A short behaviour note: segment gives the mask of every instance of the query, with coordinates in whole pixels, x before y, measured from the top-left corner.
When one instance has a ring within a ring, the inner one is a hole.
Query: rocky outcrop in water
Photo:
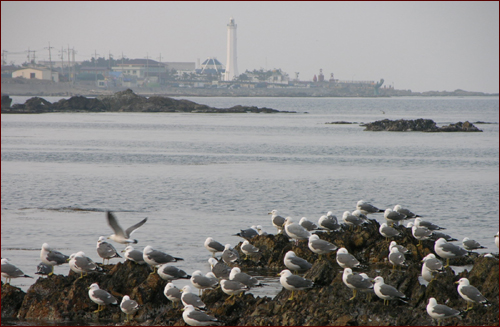
[[[111,95],[98,96],[97,98],[88,98],[81,96],[74,96],[68,99],[62,99],[55,103],[51,103],[42,98],[36,97],[28,99],[24,104],[14,104],[11,108],[7,98],[2,97],[2,113],[36,113],[59,112],[182,112],[205,113],[281,113],[290,111],[283,111],[267,108],[258,108],[254,106],[234,106],[230,108],[219,109],[200,104],[187,100],[178,100],[167,97],[156,96],[146,97],[135,94],[132,90],[128,89]]]
[[[398,120],[392,120],[386,119],[366,124],[362,124],[361,126],[365,127],[364,131],[409,131],[432,132],[483,132],[471,123],[467,121],[463,123],[459,122],[455,124],[451,124],[446,126],[438,127],[434,121],[430,119],[426,119],[406,120],[402,119]]]
[[[360,231],[344,229],[334,232],[321,232],[321,238],[347,248],[365,267],[354,271],[367,273],[371,277],[382,276],[386,283],[396,287],[410,299],[408,304],[396,301],[387,306],[374,295],[369,300],[369,294],[359,292],[356,298],[350,301],[353,292],[342,283],[342,269],[336,262],[334,253],[321,259],[307,248],[307,242],[303,241],[296,245],[281,234],[256,236],[250,242],[261,250],[261,256],[243,260],[237,265],[244,271],[259,271],[261,275],[274,276],[284,268],[283,257],[287,251],[292,250],[299,256],[314,264],[304,276],[316,283],[312,289],[296,292],[293,300],[287,300],[291,292],[284,289],[274,298],[253,296],[252,292],[231,298],[219,289],[204,291],[202,299],[207,305],[209,314],[223,321],[225,325],[275,325],[428,325],[432,322],[425,309],[429,297],[435,297],[439,302],[460,310],[466,309],[466,303],[458,294],[455,281],[464,276],[492,302],[491,306],[475,305],[473,310],[464,313],[462,319],[454,318],[446,320],[446,325],[498,325],[499,267],[497,258],[484,257],[474,253],[466,257],[450,260],[453,265],[473,265],[471,269],[455,275],[452,269],[448,268],[427,286],[420,284],[421,257],[433,252],[433,241],[427,240],[419,247],[410,230],[402,226],[397,227],[403,235],[395,240],[412,251],[406,257],[409,267],[394,271],[387,261],[389,242],[378,233],[379,223],[371,219]],[[128,295],[142,306],[133,319],[143,325],[185,325],[179,305],[175,307],[162,293],[167,282],[155,275],[145,266],[126,261],[115,265],[105,265],[106,273],[93,273],[80,279],[78,275],[70,272],[68,276],[56,275],[40,279],[25,293],[9,285],[2,285],[2,318],[37,319],[56,322],[97,322],[102,325],[113,325],[125,318],[117,305],[110,305],[103,312],[93,313],[98,307],[88,297],[88,287],[96,281],[101,288],[111,292],[120,302],[123,295]],[[235,247],[244,258],[239,248],[240,244]]]

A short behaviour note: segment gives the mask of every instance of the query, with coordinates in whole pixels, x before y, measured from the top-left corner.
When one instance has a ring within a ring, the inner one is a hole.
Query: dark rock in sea
[[[283,111],[267,108],[260,108],[253,106],[234,106],[230,108],[215,108],[200,104],[187,100],[177,100],[169,97],[153,96],[149,98],[135,94],[132,90],[128,89],[111,95],[99,96],[96,98],[88,98],[81,96],[74,96],[69,99],[63,99],[53,104],[41,98],[37,97],[31,98],[23,104],[16,104],[11,107],[7,105],[8,99],[2,96],[2,113],[35,113],[58,112],[103,112],[107,111],[114,112],[181,112],[204,113],[288,113],[294,111]]]
[[[4,109],[9,109],[11,105],[12,101],[12,97],[11,99],[9,95],[2,95],[1,98],[1,108]]]
[[[372,326],[377,325],[429,325],[433,323],[425,310],[429,297],[435,297],[438,302],[460,310],[466,309],[466,302],[458,295],[456,281],[462,277],[467,277],[491,302],[491,306],[476,305],[461,318],[446,319],[446,325],[498,325],[499,295],[499,267],[497,258],[482,257],[475,253],[449,261],[453,265],[473,267],[455,274],[451,266],[426,286],[420,282],[421,259],[429,253],[434,253],[434,240],[423,241],[421,247],[411,234],[411,230],[403,226],[396,226],[402,235],[394,240],[412,251],[406,257],[408,267],[393,271],[387,260],[389,241],[378,233],[379,223],[371,218],[360,229],[351,230],[343,225],[340,230],[332,232],[315,232],[323,239],[345,248],[361,262],[362,266],[353,270],[358,273],[363,272],[371,277],[382,276],[386,283],[397,288],[409,298],[409,303],[392,300],[389,306],[384,306],[383,301],[369,292],[358,291],[357,298],[350,300],[354,292],[342,283],[343,270],[335,260],[335,252],[321,258],[307,248],[307,241],[300,241],[297,246],[284,235],[259,235],[251,239],[251,243],[260,249],[261,255],[241,261],[238,265],[243,271],[251,270],[267,276],[275,276],[284,269],[283,258],[286,252],[291,250],[314,265],[302,276],[315,282],[313,288],[295,292],[293,300],[288,300],[292,292],[283,289],[274,297],[255,297],[251,290],[241,296],[228,297],[220,288],[203,291],[202,299],[207,305],[209,313],[228,325],[278,326],[283,325],[352,325]],[[175,307],[164,297],[163,292],[166,282],[156,274],[151,274],[148,267],[127,261],[113,265],[104,265],[106,273],[93,273],[80,279],[78,275],[70,272],[68,276],[56,275],[38,279],[25,295],[22,291],[8,285],[2,285],[2,317],[16,316],[20,319],[39,319],[56,322],[93,322],[98,319],[100,325],[113,325],[124,320],[124,316],[117,305],[109,305],[103,312],[93,313],[98,307],[88,297],[88,286],[96,282],[120,301],[124,295],[128,295],[142,306],[135,316],[132,324],[184,326],[181,308]],[[240,251],[241,243],[234,247]]]
[[[354,124],[353,122],[341,121],[334,121],[332,122],[328,122],[324,124]]]
[[[430,119],[426,119],[406,120],[402,119],[398,120],[393,120],[386,119],[382,120],[360,125],[361,126],[365,127],[364,131],[410,131],[433,132],[483,132],[480,130],[471,123],[467,121],[463,123],[459,122],[455,124],[451,124],[447,126],[438,127],[434,121]]]

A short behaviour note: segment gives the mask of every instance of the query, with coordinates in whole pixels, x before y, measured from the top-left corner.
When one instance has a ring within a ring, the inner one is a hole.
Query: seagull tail
[[[23,277],[30,278],[35,278],[31,276],[24,274],[26,275],[21,276]]]
[[[183,258],[175,257],[174,256],[175,261],[183,261],[184,259]]]

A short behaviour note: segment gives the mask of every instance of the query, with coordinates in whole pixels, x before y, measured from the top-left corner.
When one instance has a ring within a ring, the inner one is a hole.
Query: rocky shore
[[[370,277],[382,276],[387,284],[394,286],[409,298],[409,304],[392,300],[389,306],[384,306],[383,301],[374,295],[370,301],[368,294],[359,291],[357,297],[351,301],[352,291],[342,281],[342,269],[335,260],[335,252],[320,259],[307,246],[307,241],[301,241],[297,246],[282,234],[257,236],[250,241],[262,251],[261,257],[241,261],[238,265],[243,271],[257,271],[261,275],[274,276],[284,268],[283,257],[287,251],[292,250],[299,256],[314,264],[303,276],[315,282],[312,289],[296,292],[293,300],[288,300],[291,291],[283,289],[274,297],[255,297],[251,290],[243,295],[230,298],[220,288],[203,292],[202,299],[208,307],[207,313],[219,319],[226,325],[242,326],[289,325],[354,325],[371,326],[404,325],[413,326],[434,324],[425,310],[429,297],[435,297],[438,302],[459,310],[465,310],[466,302],[459,296],[455,282],[462,277],[467,277],[482,293],[491,302],[490,306],[475,305],[473,309],[462,314],[461,318],[452,318],[445,320],[446,325],[499,325],[499,271],[498,256],[486,257],[473,253],[465,257],[450,260],[452,265],[470,267],[457,274],[449,267],[426,286],[419,282],[422,258],[429,253],[434,253],[434,240],[423,241],[420,248],[410,229],[398,225],[403,236],[394,239],[412,252],[406,255],[408,267],[393,271],[387,260],[389,242],[379,234],[377,221],[371,219],[360,231],[351,231],[346,228],[335,232],[318,232],[322,238],[346,249],[363,264],[364,268],[355,270],[366,273]],[[26,293],[15,287],[2,284],[2,319],[13,318],[22,320],[49,321],[55,323],[97,323],[101,325],[122,325],[124,316],[118,305],[110,305],[103,312],[93,313],[98,307],[89,298],[87,288],[94,282],[114,295],[120,301],[125,294],[137,301],[141,306],[130,325],[165,325],[184,326],[181,308],[175,306],[162,294],[166,283],[156,273],[151,275],[148,266],[127,262],[102,266],[106,273],[93,273],[80,279],[71,271],[68,276],[58,275],[38,279]],[[244,258],[239,242],[236,248]]]
[[[426,119],[406,120],[402,119],[398,120],[393,120],[386,119],[366,124],[362,124],[361,126],[365,127],[364,131],[409,131],[432,132],[483,132],[468,121],[451,124],[446,126],[438,127],[434,121],[430,119]]]
[[[128,89],[111,95],[104,95],[93,98],[89,98],[82,96],[73,96],[68,99],[62,99],[55,103],[51,103],[43,98],[37,97],[30,98],[23,104],[15,104],[11,106],[12,99],[6,95],[2,96],[1,109],[1,113],[23,113],[21,114],[34,113],[65,112],[185,112],[208,113],[286,113],[290,111],[281,111],[264,107],[260,108],[253,106],[234,106],[230,108],[215,108],[200,104],[187,100],[178,100],[167,97],[157,96],[146,97],[135,94],[132,90]]]

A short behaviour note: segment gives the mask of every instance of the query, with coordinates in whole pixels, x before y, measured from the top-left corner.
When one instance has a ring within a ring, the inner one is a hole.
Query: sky
[[[298,71],[300,81],[310,81],[322,70],[326,80],[333,74],[335,79],[344,80],[378,81],[383,78],[386,85],[415,92],[464,90],[491,93],[499,93],[499,1],[493,1],[357,2],[317,1],[118,1],[1,1],[1,47],[8,63],[20,64],[27,61],[28,49],[36,51],[36,60],[49,60],[49,42],[52,60],[60,61],[61,49],[75,48],[77,61],[90,60],[97,52],[97,57],[132,58],[147,58],[169,62],[202,62],[210,57],[216,57],[221,63],[226,64],[227,25],[232,16],[237,24],[237,62],[240,75],[246,71],[280,69],[294,79]]]

